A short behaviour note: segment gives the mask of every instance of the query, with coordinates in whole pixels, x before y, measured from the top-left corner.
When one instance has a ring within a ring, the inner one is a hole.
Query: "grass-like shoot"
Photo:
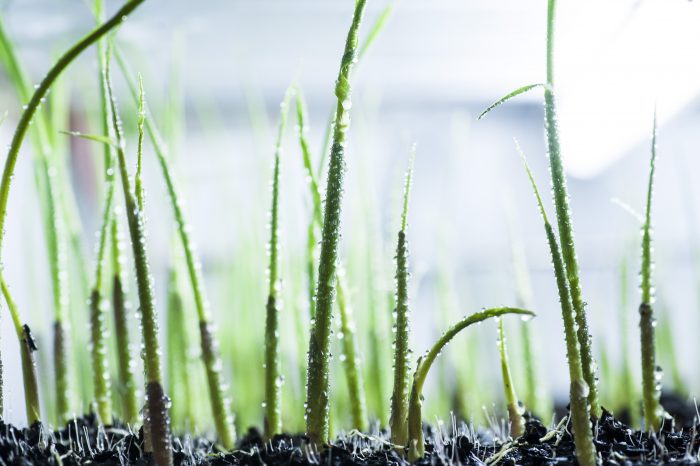
[[[171,466],[173,462],[169,415],[169,403],[163,387],[161,355],[158,337],[158,320],[151,274],[146,249],[146,237],[144,213],[139,204],[143,201],[141,194],[135,192],[129,177],[125,153],[125,143],[123,138],[121,124],[111,86],[108,61],[106,77],[107,89],[110,100],[110,110],[112,118],[112,124],[116,142],[116,150],[134,259],[139,302],[141,313],[141,325],[144,348],[143,354],[146,388],[146,405],[144,411],[144,427],[146,435],[145,451],[152,454],[156,466]]]
[[[409,404],[408,423],[409,440],[408,451],[408,459],[415,462],[425,455],[425,444],[422,426],[422,407],[423,399],[422,390],[429,371],[434,361],[441,353],[444,347],[461,331],[471,325],[491,318],[498,317],[508,314],[517,314],[525,316],[535,316],[531,311],[515,308],[502,307],[483,310],[464,318],[446,331],[423,357],[419,358],[416,371],[414,372]]]
[[[601,409],[599,405],[595,364],[591,346],[591,340],[580,282],[578,264],[574,243],[573,230],[569,202],[569,198],[566,179],[561,158],[555,93],[554,92],[554,64],[553,60],[554,42],[554,29],[556,6],[556,0],[548,0],[547,29],[546,74],[546,85],[544,89],[545,107],[545,127],[552,186],[562,257],[564,261],[566,275],[573,309],[575,314],[583,374],[585,380],[588,386],[588,398],[591,417],[598,418],[601,414]]]
[[[576,322],[568,285],[563,258],[552,226],[549,221],[532,173],[524,155],[520,152],[527,173],[537,200],[539,210],[542,217],[551,257],[561,306],[567,352],[570,382],[570,413],[573,429],[577,460],[581,466],[596,466],[597,460],[590,420],[588,403],[589,387],[584,377],[578,336],[576,330]]]
[[[317,304],[315,318],[310,335],[307,377],[306,412],[306,432],[312,443],[319,444],[328,440],[329,430],[329,403],[330,381],[329,377],[331,317],[334,298],[340,227],[345,159],[346,136],[349,123],[349,113],[351,102],[350,74],[357,55],[359,29],[367,0],[357,0],[352,21],[348,34],[335,89],[337,101],[327,181],[326,198],[317,283]]]
[[[654,178],[656,163],[656,150],[657,134],[656,115],[654,115],[649,176],[647,190],[645,215],[642,229],[641,280],[641,303],[639,307],[640,321],[641,353],[642,383],[642,401],[645,425],[646,430],[657,430],[660,426],[662,415],[660,403],[661,385],[660,386],[661,371],[657,366],[656,359],[655,336],[655,320],[653,308],[652,268],[651,210]]]
[[[396,298],[394,356],[393,364],[394,376],[390,418],[391,434],[392,443],[396,445],[406,445],[408,441],[408,427],[406,423],[409,399],[410,349],[409,345],[410,333],[410,324],[408,292],[408,249],[406,233],[409,199],[412,182],[415,145],[410,156],[409,165],[405,178],[400,229],[398,235],[396,254]]]
[[[515,388],[512,380],[510,366],[509,366],[503,320],[500,318],[498,329],[498,344],[503,382],[505,400],[507,405],[508,417],[510,425],[510,436],[515,439],[523,435],[525,428],[525,421],[523,415],[523,409],[518,400]]]
[[[281,388],[283,381],[281,373],[279,355],[279,310],[277,296],[280,286],[278,274],[279,232],[279,194],[282,142],[286,127],[293,90],[292,86],[286,90],[285,96],[280,106],[280,117],[275,148],[272,187],[272,198],[270,212],[270,236],[268,246],[269,261],[268,268],[268,294],[266,306],[265,337],[265,356],[264,360],[265,374],[265,399],[264,403],[265,417],[265,434],[268,439],[282,432],[281,401]]]
[[[168,192],[185,258],[188,274],[192,288],[199,323],[202,358],[205,368],[213,417],[219,439],[224,448],[231,449],[235,446],[236,434],[230,400],[226,393],[226,387],[221,373],[222,365],[218,341],[215,335],[208,299],[206,295],[200,262],[197,255],[195,245],[191,238],[191,231],[187,222],[183,203],[172,172],[166,147],[154,122],[152,117],[145,120],[145,129],[150,139],[159,163]],[[134,100],[139,101],[138,85],[133,78],[126,61],[119,51],[115,49],[115,56]],[[148,105],[144,110],[148,114]]]

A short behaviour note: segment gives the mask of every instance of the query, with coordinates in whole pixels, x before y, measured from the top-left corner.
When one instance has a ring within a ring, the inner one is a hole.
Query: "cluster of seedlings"
[[[158,466],[177,464],[265,464],[269,462],[360,464],[468,462],[542,464],[551,461],[576,461],[583,466],[594,466],[604,458],[637,454],[643,461],[662,451],[673,461],[697,456],[695,439],[670,432],[662,443],[656,436],[666,416],[660,405],[660,375],[655,356],[655,325],[652,290],[651,205],[656,153],[656,121],[654,127],[645,215],[643,219],[640,308],[643,432],[634,435],[602,408],[575,247],[567,187],[560,152],[553,64],[555,0],[548,0],[546,83],[524,86],[495,103],[479,117],[521,93],[540,88],[544,90],[545,126],[556,222],[550,223],[530,168],[522,156],[542,218],[560,300],[570,379],[570,413],[550,431],[530,412],[547,413],[538,400],[538,385],[528,321],[533,315],[524,292],[519,307],[488,308],[464,317],[449,327],[428,351],[414,361],[410,347],[409,272],[407,224],[415,147],[406,173],[399,229],[395,245],[394,340],[392,347],[378,334],[369,335],[371,386],[381,382],[380,354],[393,352],[393,382],[388,421],[385,412],[375,413],[383,430],[371,429],[363,367],[343,261],[339,253],[353,70],[381,30],[391,9],[384,10],[362,43],[359,34],[367,0],[357,0],[334,89],[337,102],[330,119],[320,162],[315,165],[307,135],[307,114],[300,86],[291,84],[282,103],[274,155],[264,338],[264,381],[246,381],[264,387],[264,433],[251,432],[238,442],[217,334],[212,320],[201,269],[166,147],[146,103],[143,85],[110,35],[144,0],[129,0],[110,18],[105,20],[103,0],[95,0],[96,28],[62,55],[40,83],[33,89],[0,21],[0,57],[5,73],[26,105],[11,140],[0,187],[0,252],[4,236],[8,200],[15,167],[25,135],[34,144],[35,170],[46,227],[54,301],[53,364],[55,381],[50,414],[42,417],[36,346],[29,326],[24,324],[5,278],[6,270],[0,270],[0,285],[19,341],[28,428],[22,431],[5,424],[0,433],[0,458],[4,464],[22,455],[34,462],[120,464],[149,458]],[[89,322],[90,365],[87,369],[74,359],[67,279],[69,258],[84,264],[74,196],[66,177],[54,99],[49,92],[71,62],[92,45],[97,45],[101,115],[98,133],[68,133],[103,147],[104,192],[94,274],[86,274]],[[279,229],[283,137],[293,105],[311,204],[305,262],[310,330],[306,370],[298,376],[306,383],[304,410],[305,435],[293,437],[284,434],[282,393],[285,378],[281,367]],[[423,389],[431,368],[445,347],[462,329],[489,319],[498,319],[499,350],[509,429],[500,440],[464,427],[454,427],[450,438],[423,423]],[[149,139],[160,166],[174,216],[183,266],[171,270],[168,286],[167,352],[160,350],[157,309],[147,251],[145,205],[142,170],[145,139]],[[353,432],[333,441],[330,379],[333,323],[337,319]],[[124,132],[112,84],[112,64],[117,63],[137,108],[136,174],[130,176]],[[502,316],[520,315],[527,391],[524,404],[519,400],[509,365]],[[171,433],[171,412],[178,430],[194,429],[191,401],[199,397],[198,390],[206,390],[217,443],[179,437]],[[72,404],[75,376],[92,376],[88,417],[76,420]],[[131,311],[126,305],[128,269],[135,275],[141,333],[140,338],[130,332]],[[192,381],[189,341],[197,341],[206,387]],[[140,396],[133,343],[140,339],[145,395]],[[123,249],[121,210],[125,212],[131,255]],[[47,417],[67,429],[50,432],[40,423]],[[196,313],[189,315],[183,290],[192,296]],[[382,391],[374,389],[372,404],[383,407]],[[172,405],[165,387],[181,392]],[[197,320],[199,336],[189,334],[189,322]],[[164,355],[167,362],[168,386],[164,378]]]

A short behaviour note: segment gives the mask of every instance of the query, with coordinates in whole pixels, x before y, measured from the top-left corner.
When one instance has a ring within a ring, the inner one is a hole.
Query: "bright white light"
[[[660,125],[672,117],[700,93],[700,4],[685,0],[589,0],[585,2],[559,2],[556,43],[555,83],[558,94],[562,152],[567,170],[573,176],[590,177],[599,173],[632,147],[650,136],[655,104]]]

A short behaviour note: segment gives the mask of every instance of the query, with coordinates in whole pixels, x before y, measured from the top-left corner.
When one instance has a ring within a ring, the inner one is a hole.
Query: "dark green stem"
[[[656,324],[652,304],[653,295],[652,286],[651,225],[651,209],[656,157],[656,115],[654,115],[654,121],[652,138],[650,168],[647,192],[645,219],[642,232],[641,281],[641,303],[639,308],[640,320],[641,352],[642,382],[642,392],[645,427],[648,431],[657,430],[660,426],[661,419],[660,394],[661,390],[660,381],[661,370],[656,366],[655,328]]]
[[[328,422],[330,381],[329,376],[331,317],[335,291],[335,279],[339,237],[345,163],[346,134],[349,123],[349,111],[351,91],[349,79],[351,70],[356,58],[358,43],[358,32],[367,0],[357,0],[352,23],[349,30],[337,80],[335,90],[337,101],[326,192],[326,200],[322,233],[317,289],[317,306],[315,320],[310,333],[307,385],[306,410],[306,432],[312,443],[319,444],[328,440],[329,428]]]

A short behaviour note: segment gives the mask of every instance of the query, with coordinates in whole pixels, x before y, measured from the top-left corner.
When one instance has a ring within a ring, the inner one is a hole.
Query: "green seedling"
[[[546,141],[549,158],[552,188],[561,248],[572,306],[575,314],[583,373],[587,384],[590,413],[592,417],[599,418],[602,412],[598,400],[597,379],[585,306],[582,296],[577,258],[575,249],[567,183],[561,157],[555,93],[554,88],[554,63],[553,59],[556,0],[548,0],[547,19],[546,60],[546,83],[524,86],[508,94],[490,106],[479,115],[479,120],[494,108],[517,96],[537,87],[544,87]]]
[[[508,416],[510,424],[510,434],[512,438],[516,439],[523,435],[525,428],[525,421],[523,415],[523,409],[518,400],[512,378],[508,359],[503,321],[499,320],[498,336],[499,334],[498,343],[501,366],[501,371],[503,379],[504,393],[507,405]]]
[[[416,461],[424,457],[425,451],[425,444],[422,426],[422,407],[423,399],[422,390],[429,371],[433,363],[446,345],[461,331],[471,325],[488,319],[502,316],[508,314],[517,314],[525,316],[535,316],[531,311],[515,308],[506,308],[494,308],[481,311],[464,318],[447,330],[423,357],[419,358],[416,369],[414,373],[409,404],[409,409],[407,422],[409,435],[408,456],[409,461]]]
[[[550,224],[532,173],[524,155],[520,152],[527,174],[531,183],[544,224],[545,231],[549,247],[561,306],[568,360],[570,384],[570,415],[574,431],[574,439],[577,460],[581,466],[593,466],[597,465],[597,460],[590,420],[590,412],[588,404],[589,396],[589,387],[584,377],[581,359],[581,353],[576,326],[575,314],[572,307],[563,258],[552,225]]]
[[[179,236],[181,241],[199,320],[201,353],[206,373],[212,412],[219,440],[226,449],[232,449],[235,445],[236,436],[230,400],[226,394],[226,389],[221,372],[222,368],[221,356],[209,305],[204,286],[201,267],[186,219],[183,202],[179,194],[167,155],[167,149],[154,122],[152,117],[145,120],[145,129],[150,139],[159,162],[173,210]],[[139,100],[138,87],[123,56],[117,50],[115,56],[134,99]],[[146,105],[145,112],[150,113]]]
[[[280,286],[278,275],[279,235],[279,193],[282,140],[285,132],[290,101],[292,97],[293,88],[289,87],[280,106],[280,119],[275,147],[272,189],[272,200],[270,212],[270,237],[268,245],[269,260],[268,273],[268,294],[266,308],[265,343],[265,435],[269,438],[282,432],[281,401],[281,389],[283,382],[280,366],[279,353],[279,314],[278,293]]]
[[[312,443],[319,444],[328,440],[329,428],[328,422],[330,381],[329,373],[331,324],[331,314],[335,291],[336,264],[338,257],[338,248],[345,162],[346,135],[349,124],[349,111],[351,103],[350,73],[356,58],[358,46],[358,33],[367,0],[357,0],[352,22],[349,30],[336,84],[335,91],[337,102],[327,182],[326,197],[317,283],[317,305],[315,317],[310,335],[307,380],[306,415],[306,431]]]
[[[641,303],[639,308],[640,322],[642,385],[642,402],[646,430],[657,430],[660,426],[662,415],[662,410],[659,402],[661,391],[660,379],[663,371],[656,366],[655,329],[656,325],[653,308],[651,238],[651,213],[652,197],[656,160],[656,141],[657,136],[656,115],[654,115],[649,176],[646,200],[646,207],[642,233],[641,275]]]
[[[144,420],[146,436],[145,451],[152,454],[156,466],[171,466],[173,462],[169,415],[169,403],[162,384],[162,367],[160,349],[158,338],[158,320],[151,274],[146,251],[146,238],[144,213],[140,206],[143,202],[142,193],[135,193],[130,180],[126,162],[125,147],[121,124],[112,90],[108,63],[106,78],[114,134],[117,145],[116,149],[134,259],[141,316],[141,324],[144,347],[143,356],[146,384],[146,402]]]
[[[390,420],[392,444],[405,446],[408,441],[408,427],[405,421],[408,415],[409,391],[410,352],[409,341],[410,337],[409,318],[408,285],[408,247],[406,237],[408,206],[412,181],[413,167],[415,152],[415,145],[410,158],[404,186],[401,221],[396,250],[396,305],[394,353],[394,376]]]

